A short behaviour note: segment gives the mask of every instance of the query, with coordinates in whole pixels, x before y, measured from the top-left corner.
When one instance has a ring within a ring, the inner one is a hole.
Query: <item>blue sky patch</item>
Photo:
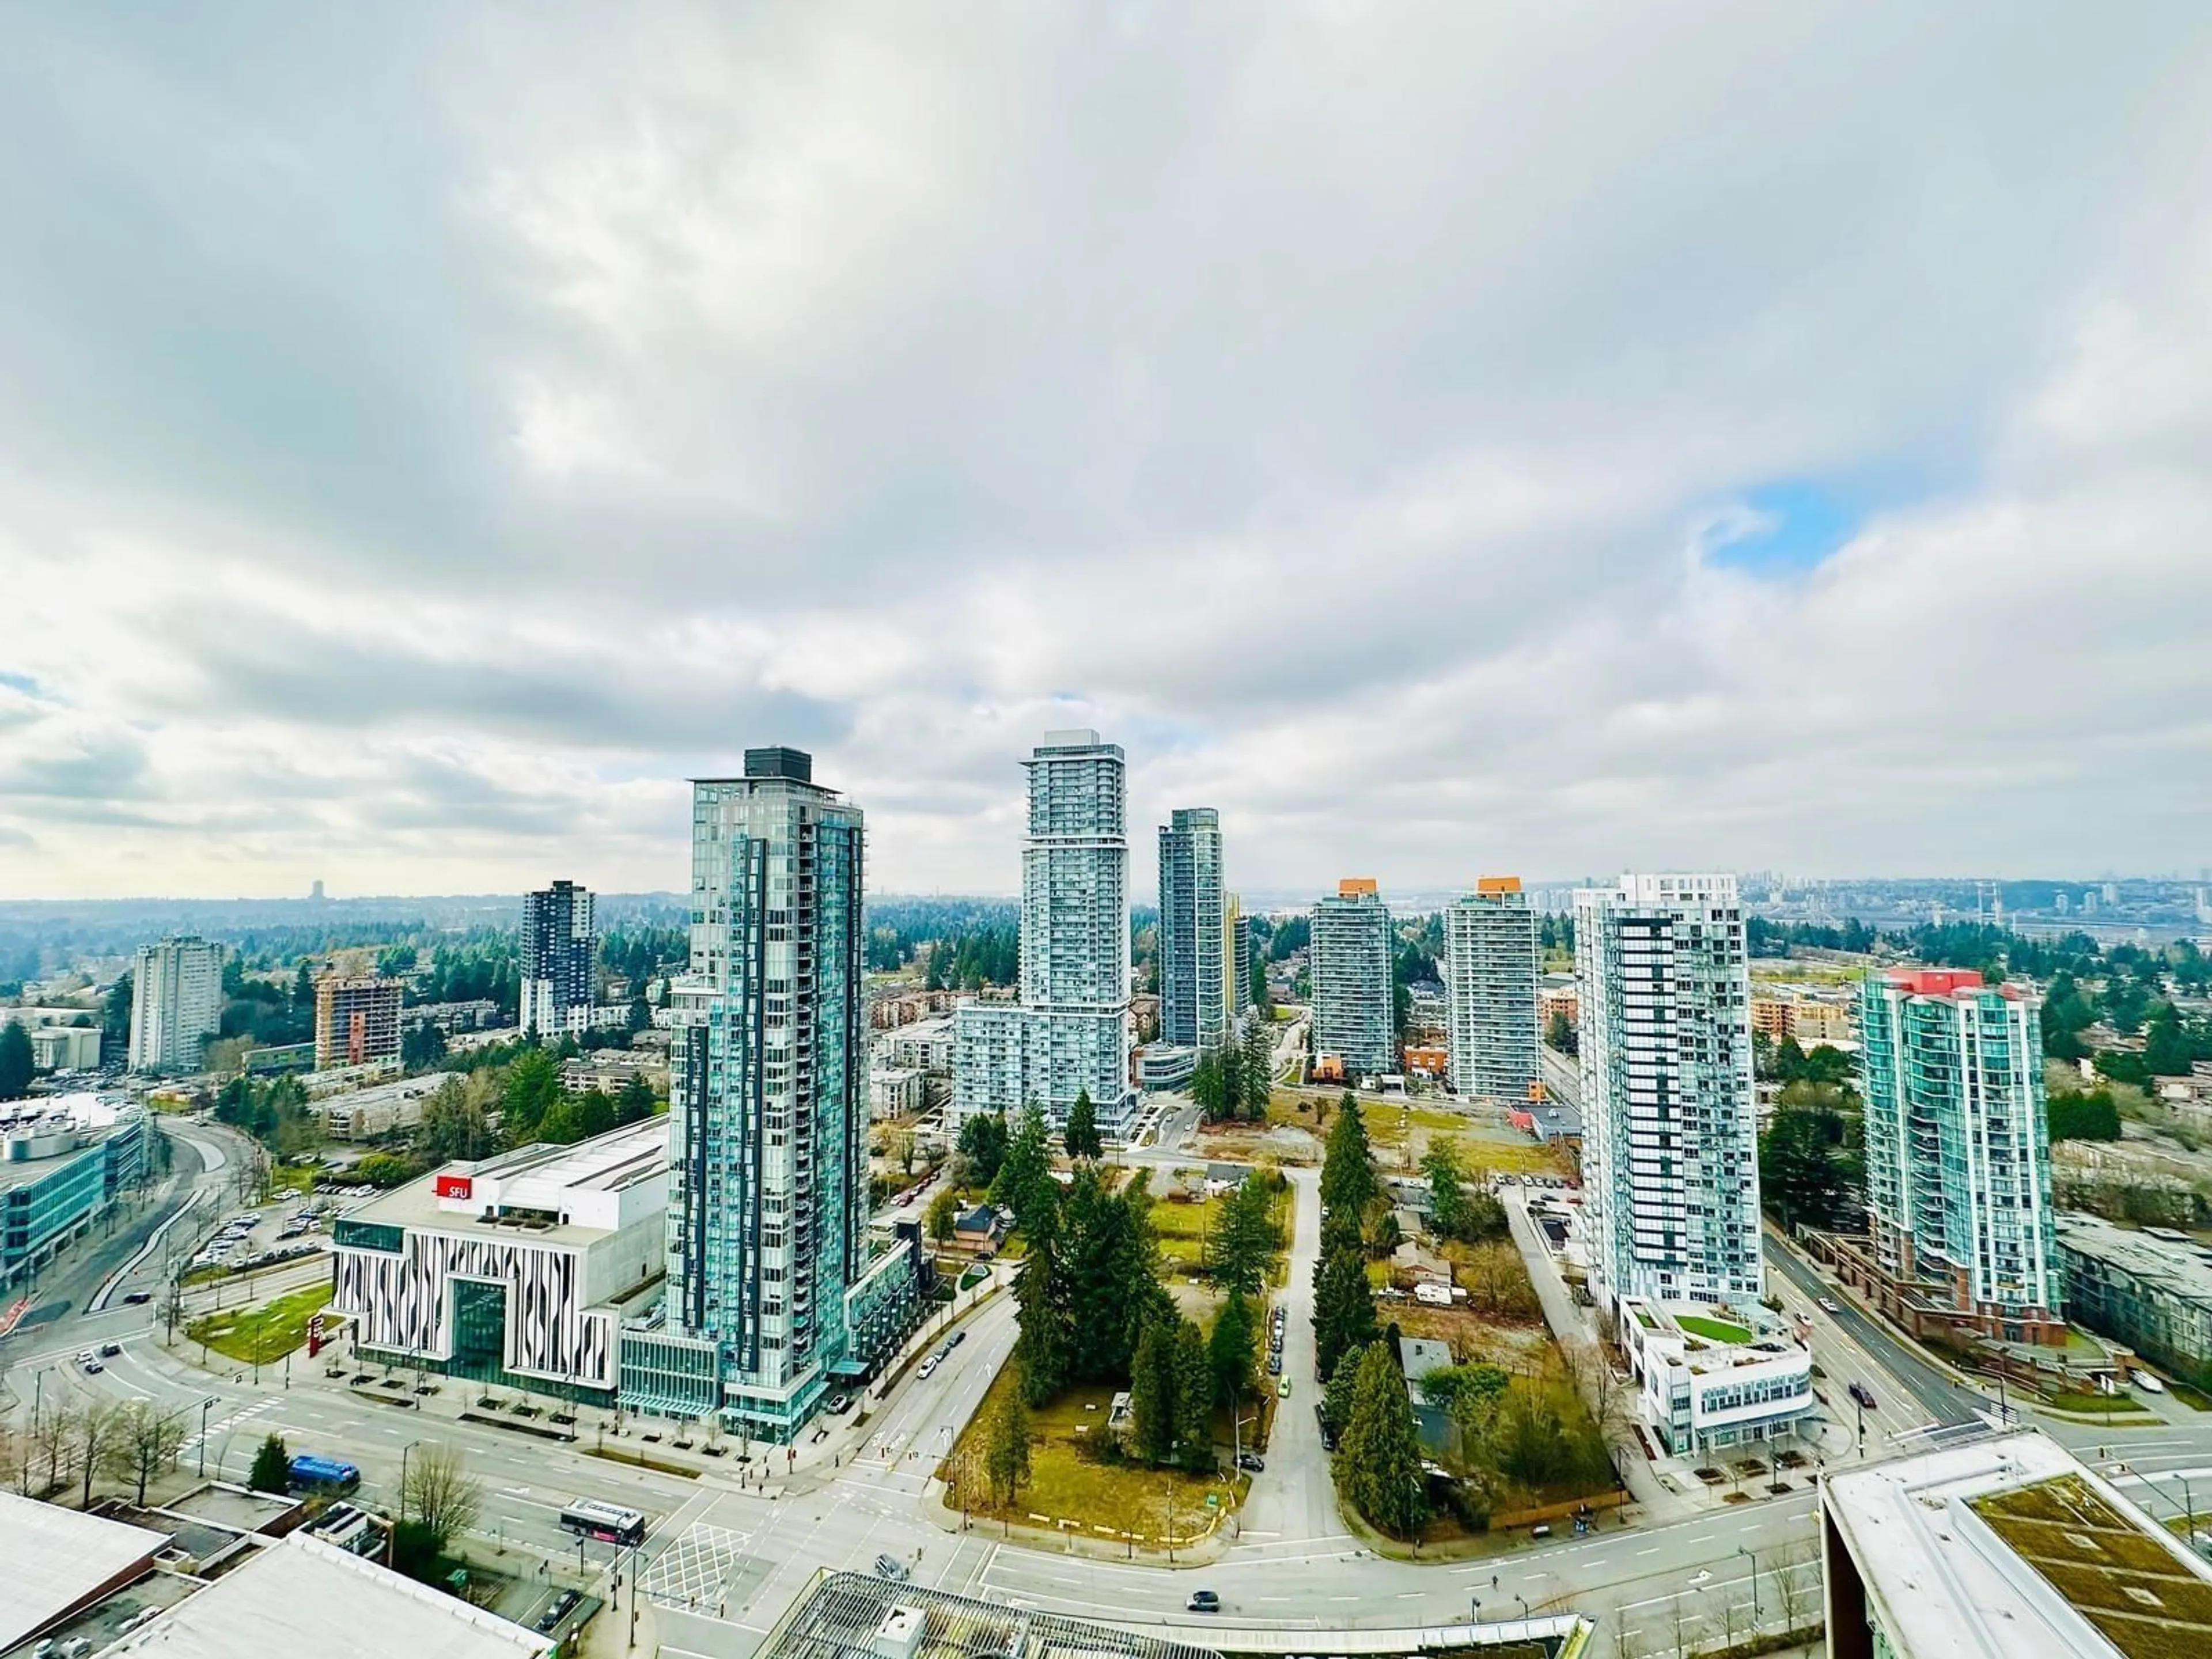
[[[1816,483],[1786,480],[1753,489],[1741,496],[1739,513],[1724,514],[1710,532],[1705,556],[1710,564],[1764,574],[1793,574],[1816,568],[1849,541],[1864,521],[1865,514],[1857,506],[1844,501]]]

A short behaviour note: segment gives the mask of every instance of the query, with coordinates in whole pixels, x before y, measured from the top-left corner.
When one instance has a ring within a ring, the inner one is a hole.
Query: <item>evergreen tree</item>
[[[34,1054],[28,1035],[21,1024],[13,1021],[0,1025],[0,1099],[17,1099],[27,1095],[35,1072]]]
[[[1377,1193],[1378,1184],[1358,1103],[1348,1091],[1342,1097],[1327,1140],[1321,1177],[1321,1198],[1325,1209],[1346,1208],[1356,1213]]]
[[[289,1489],[289,1456],[286,1443],[278,1433],[269,1433],[257,1449],[249,1474],[248,1485],[253,1490],[282,1494]]]
[[[996,1507],[1006,1508],[1030,1478],[1030,1419],[1022,1390],[1015,1388],[1006,1392],[990,1422],[985,1462],[986,1475]]]
[[[1004,1160],[1010,1134],[1002,1113],[977,1113],[963,1123],[956,1143],[957,1151],[968,1159],[971,1181],[977,1186],[988,1189],[994,1186]]]
[[[1339,1364],[1326,1381],[1322,1413],[1330,1425],[1339,1433],[1341,1450],[1341,1435],[1350,1420],[1356,1395],[1358,1364],[1348,1361]]]
[[[1272,1211],[1271,1196],[1255,1176],[1249,1176],[1222,1200],[1206,1242],[1206,1263],[1216,1279],[1249,1296],[1259,1293],[1268,1262],[1279,1243],[1279,1232]]]
[[[1054,1202],[1054,1187],[1051,1179],[1048,1127],[1042,1109],[1033,1102],[1026,1107],[1007,1145],[1005,1158],[991,1188],[991,1200],[1012,1211],[1016,1226],[1026,1236],[1040,1224],[1042,1211]]]
[[[1265,1122],[1273,1085],[1273,1034],[1255,1020],[1246,1032],[1241,1053],[1243,1074],[1243,1093],[1249,1115],[1255,1121]]]
[[[1086,1090],[1080,1090],[1069,1114],[1064,1138],[1065,1147],[1071,1158],[1097,1158],[1103,1153],[1103,1138],[1097,1126],[1095,1109]]]
[[[1340,1360],[1375,1340],[1376,1325],[1371,1288],[1368,1281],[1364,1255],[1359,1249],[1340,1247],[1323,1258],[1318,1273],[1313,1318],[1319,1368],[1324,1378],[1333,1374]]]
[[[1219,1054],[1214,1049],[1207,1048],[1201,1051],[1195,1063],[1188,1091],[1202,1117],[1208,1121],[1218,1121],[1230,1115],[1230,1104]]]
[[[1158,1320],[1146,1324],[1137,1347],[1130,1380],[1133,1440],[1137,1455],[1155,1465],[1170,1460],[1175,1449],[1178,1428],[1176,1410],[1176,1378],[1175,1326]]]
[[[653,1115],[656,1101],[651,1086],[643,1077],[635,1075],[626,1081],[616,1101],[616,1113],[617,1126],[623,1126],[640,1121]]]
[[[1048,1220],[1031,1237],[1015,1284],[1018,1333],[1014,1353],[1021,1367],[1022,1389],[1030,1403],[1042,1405],[1057,1394],[1068,1380],[1071,1344],[1067,1303],[1055,1227]]]
[[[1212,1399],[1216,1405],[1232,1412],[1254,1395],[1258,1326],[1250,1304],[1241,1291],[1232,1288],[1216,1318],[1208,1344]]]
[[[1396,1357],[1387,1342],[1376,1341],[1359,1356],[1351,1418],[1344,1434],[1339,1468],[1346,1495],[1370,1522],[1397,1537],[1413,1536],[1427,1513],[1425,1484],[1409,1398]]]
[[[1176,1455],[1186,1468],[1211,1468],[1214,1463],[1211,1421],[1214,1381],[1206,1338],[1195,1322],[1185,1317],[1177,1322],[1175,1348],[1175,1407]]]

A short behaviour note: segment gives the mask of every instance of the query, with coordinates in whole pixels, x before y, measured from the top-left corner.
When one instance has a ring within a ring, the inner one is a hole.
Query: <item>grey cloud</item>
[[[2207,48],[2196,7],[2030,8],[2010,23],[1903,4],[1576,10],[1083,8],[991,14],[786,6],[392,9],[370,59],[338,23],[47,11],[0,21],[0,179],[23,255],[0,273],[0,555],[38,590],[100,569],[7,659],[110,736],[70,747],[0,696],[0,788],[117,838],[9,854],[0,886],[95,877],[106,848],[246,846],[273,866],[329,851],[403,886],[563,838],[655,885],[678,879],[679,779],[766,738],[801,743],[876,816],[875,866],[919,885],[1011,887],[1020,752],[1048,724],[1097,724],[1131,747],[1138,811],[1213,799],[1240,823],[1243,878],[1285,884],[1376,861],[1433,880],[1491,856],[1597,867],[1643,855],[1863,866],[1989,858],[2179,858],[2203,763],[2203,441],[2212,428]],[[1771,479],[1909,479],[1861,543],[1788,592],[1715,580],[1686,550],[1694,516]],[[1971,687],[1940,734],[1923,719],[1929,679]],[[2116,823],[2081,803],[2119,794],[2148,810]],[[2080,665],[2064,698],[2037,678],[2051,660]]]

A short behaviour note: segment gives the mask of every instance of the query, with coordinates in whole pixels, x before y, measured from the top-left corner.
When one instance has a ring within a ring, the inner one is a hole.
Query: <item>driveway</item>
[[[1275,1301],[1286,1310],[1284,1375],[1292,1379],[1292,1395],[1279,1402],[1264,1473],[1254,1477],[1236,1549],[1248,1553],[1301,1553],[1316,1542],[1350,1542],[1338,1516],[1328,1455],[1322,1446],[1315,1406],[1320,1396],[1312,1325],[1313,1273],[1320,1251],[1321,1212],[1317,1170],[1297,1168],[1286,1171],[1294,1200],[1288,1279]]]

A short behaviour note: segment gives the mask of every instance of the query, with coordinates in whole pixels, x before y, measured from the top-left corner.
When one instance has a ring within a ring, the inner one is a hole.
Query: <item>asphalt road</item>
[[[1832,1297],[1838,1311],[1824,1315],[1882,1367],[1896,1387],[1908,1393],[1936,1424],[1948,1427],[1981,1425],[1979,1396],[1956,1385],[1951,1378],[1899,1340],[1876,1322],[1839,1297]],[[1763,1236],[1766,1257],[1808,1299],[1829,1296],[1832,1289],[1792,1247],[1769,1232]],[[1878,1408],[1885,1404],[1880,1389],[1875,1390]]]

